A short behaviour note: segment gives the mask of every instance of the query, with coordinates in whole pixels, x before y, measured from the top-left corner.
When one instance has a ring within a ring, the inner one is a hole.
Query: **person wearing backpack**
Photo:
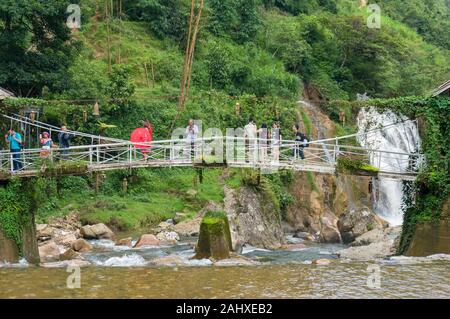
[[[293,129],[295,137],[295,145],[293,151],[294,161],[299,158],[303,160],[305,159],[304,152],[304,148],[309,146],[308,143],[308,139],[305,134],[301,132],[299,124],[294,124]]]

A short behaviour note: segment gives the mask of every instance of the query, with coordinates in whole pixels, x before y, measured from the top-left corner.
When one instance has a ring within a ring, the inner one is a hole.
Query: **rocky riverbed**
[[[215,265],[219,266],[242,265],[247,266],[276,263],[306,263],[325,264],[342,260],[352,260],[365,261],[386,258],[395,254],[401,230],[401,227],[389,228],[387,223],[369,211],[355,210],[343,215],[338,221],[336,227],[338,234],[350,243],[320,244],[321,234],[313,234],[302,232],[294,232],[286,226],[284,235],[275,234],[280,244],[267,248],[268,239],[271,235],[259,235],[262,245],[252,245],[242,240],[249,238],[258,244],[256,237],[251,234],[255,231],[246,229],[243,233],[234,229],[233,238],[240,245],[235,245],[229,259],[219,261],[212,259],[197,260],[193,259],[198,236],[202,213],[190,220],[180,221],[171,219],[161,223],[149,233],[136,236],[123,236],[119,233],[115,234],[110,228],[103,224],[89,225],[81,225],[76,214],[50,219],[48,224],[40,224],[36,226],[42,267],[65,267],[69,265],[87,266],[91,265],[102,266],[147,266],[151,267],[170,266],[204,266]]]

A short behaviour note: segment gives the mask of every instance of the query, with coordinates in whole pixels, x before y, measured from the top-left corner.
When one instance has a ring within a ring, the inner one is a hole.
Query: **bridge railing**
[[[92,171],[114,169],[124,167],[167,166],[189,166],[197,164],[224,164],[234,167],[273,168],[286,168],[296,170],[309,170],[321,172],[333,172],[340,157],[347,157],[353,160],[359,160],[372,165],[381,171],[397,173],[414,173],[419,169],[423,160],[420,154],[399,153],[380,150],[369,150],[355,146],[310,142],[307,147],[296,141],[284,140],[275,142],[258,138],[226,137],[218,136],[198,139],[193,143],[185,139],[174,139],[141,143],[121,142],[82,146],[74,146],[66,149],[60,148],[54,148],[49,150],[37,149],[30,149],[22,150],[19,155],[6,151],[0,151],[0,170],[4,172],[30,172],[49,169],[52,165],[63,166],[69,163],[85,165]]]

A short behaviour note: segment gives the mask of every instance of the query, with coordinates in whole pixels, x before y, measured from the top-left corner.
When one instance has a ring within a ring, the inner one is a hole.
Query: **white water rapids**
[[[379,113],[373,108],[361,110],[358,116],[358,122],[359,132],[358,141],[364,148],[404,153],[414,153],[419,151],[421,142],[417,126],[415,122],[409,121],[406,117],[397,115],[390,111]],[[375,199],[375,203],[374,207],[376,212],[393,226],[401,225],[403,221],[402,201],[403,195],[403,190],[401,181],[380,178],[376,186],[379,194]],[[393,154],[390,156],[385,156],[380,159],[376,155],[370,159],[371,165],[382,168],[382,170],[398,170],[399,168],[406,169],[409,162],[398,156],[400,155]],[[389,126],[387,129],[372,131],[373,129]],[[390,126],[395,123],[399,123],[398,125]],[[367,135],[363,133],[370,131]]]

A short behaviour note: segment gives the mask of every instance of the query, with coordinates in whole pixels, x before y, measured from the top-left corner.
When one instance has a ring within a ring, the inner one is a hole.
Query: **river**
[[[109,241],[94,241],[94,250],[82,256],[92,264],[80,270],[80,288],[68,289],[67,278],[71,275],[66,268],[50,268],[30,266],[25,263],[0,266],[0,298],[450,298],[450,255],[437,255],[425,258],[396,257],[370,262],[357,262],[339,259],[333,254],[342,245],[312,244],[296,251],[276,251],[260,250],[248,247],[242,252],[246,257],[259,262],[257,266],[214,266],[208,260],[188,261],[193,252],[191,246],[186,242],[175,246],[134,249],[114,246]],[[188,266],[168,267],[156,267],[149,264],[152,259],[169,255],[179,255],[186,260]],[[332,262],[327,265],[316,265],[311,262],[317,258],[328,259]],[[373,277],[379,272],[379,277]]]

